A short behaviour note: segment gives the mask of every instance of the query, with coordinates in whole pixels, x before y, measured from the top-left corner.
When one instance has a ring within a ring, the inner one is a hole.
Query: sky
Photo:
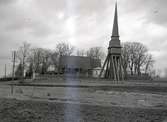
[[[31,43],[32,46],[53,49],[55,48],[56,44],[62,41],[68,41],[74,46],[81,49],[87,49],[94,46],[101,46],[107,49],[110,40],[112,29],[113,24],[114,10],[115,0],[0,0],[0,68],[0,76],[4,75],[4,71],[5,63],[7,66],[7,73],[11,72],[12,63],[11,61],[12,51],[18,49],[24,41]],[[155,61],[155,68],[163,71],[167,66],[167,15],[167,0],[117,0],[118,6],[118,13],[119,33],[121,42],[125,42],[129,41],[140,42],[147,46]]]

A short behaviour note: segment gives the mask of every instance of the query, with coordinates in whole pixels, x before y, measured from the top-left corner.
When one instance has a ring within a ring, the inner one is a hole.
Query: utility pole
[[[12,56],[13,60],[13,64],[12,75],[12,80],[14,80],[15,74],[15,68],[16,56],[16,51],[13,51],[12,55],[13,57]]]
[[[12,79],[14,82],[15,72],[15,68],[16,56],[16,51],[13,51],[12,53],[13,63],[12,75]],[[13,84],[11,84],[11,93],[13,96],[14,87],[13,89]]]
[[[5,65],[5,80],[6,78],[6,63]]]

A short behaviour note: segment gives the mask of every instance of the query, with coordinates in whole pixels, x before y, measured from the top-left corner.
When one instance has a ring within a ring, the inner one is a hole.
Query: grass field
[[[164,81],[126,81],[121,83],[115,84],[105,80],[79,79],[79,81],[76,79],[44,79],[46,80],[26,81],[23,83],[14,82],[13,93],[11,95],[11,82],[4,83],[0,83],[0,122],[64,122],[167,122],[167,83]]]
[[[31,101],[23,101],[4,99],[0,99],[0,114],[1,122],[166,122],[167,120],[167,110],[165,109],[149,109],[118,107],[108,107],[92,105],[74,104],[54,103]]]

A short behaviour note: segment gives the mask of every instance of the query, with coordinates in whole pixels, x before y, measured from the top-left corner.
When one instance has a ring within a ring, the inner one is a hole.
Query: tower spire
[[[113,24],[112,37],[119,37],[118,23],[117,9],[117,1],[115,4],[115,9],[114,20]]]

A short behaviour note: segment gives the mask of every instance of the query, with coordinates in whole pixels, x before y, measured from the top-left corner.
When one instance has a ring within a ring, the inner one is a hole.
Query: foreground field
[[[144,92],[131,92],[124,90],[121,89],[125,87],[118,88],[121,90],[117,91],[114,91],[112,87],[108,90],[105,90],[94,87],[85,88],[75,87],[49,87],[29,86],[14,86],[13,89],[13,95],[11,92],[11,87],[7,85],[2,85],[1,83],[0,90],[0,98],[14,98],[18,100],[29,100],[40,101],[53,102],[68,103],[87,104],[91,105],[110,106],[130,107],[143,108],[166,108],[167,110],[167,94],[165,93],[161,94],[159,91],[157,94],[148,93]]]
[[[24,81],[24,83],[20,83],[20,81],[14,82],[4,82],[0,84],[0,122],[167,122],[167,83],[165,82],[140,81],[130,82],[129,81],[118,83],[113,83],[110,81],[74,79],[52,79],[48,80],[27,81]]]
[[[11,99],[0,99],[0,121],[3,122],[166,122],[167,120],[167,110],[165,109],[147,109],[135,108],[115,107],[107,107],[91,105],[77,104],[58,103],[30,101],[22,101]]]

